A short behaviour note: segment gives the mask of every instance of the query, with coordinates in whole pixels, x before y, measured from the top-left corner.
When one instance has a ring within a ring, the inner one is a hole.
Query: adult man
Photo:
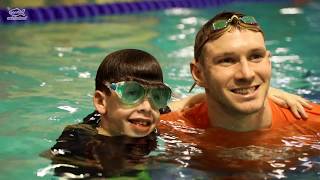
[[[278,105],[266,98],[270,84],[271,72],[270,52],[266,49],[262,30],[257,23],[254,17],[232,12],[226,12],[217,15],[202,26],[196,37],[194,49],[194,59],[191,63],[191,72],[196,84],[205,88],[206,100],[184,111],[170,113],[161,116],[162,128],[170,136],[177,136],[181,143],[180,147],[189,147],[185,149],[167,151],[172,152],[183,152],[191,155],[187,158],[182,158],[178,160],[191,167],[212,171],[216,171],[223,176],[248,179],[266,179],[280,172],[280,177],[285,177],[285,171],[296,172],[306,171],[305,164],[301,163],[301,158],[311,159],[319,156],[320,126],[320,106],[314,103],[312,110],[306,110],[309,117],[305,120],[297,120],[289,110]],[[175,157],[173,153],[170,157]]]
[[[225,12],[216,16],[205,24],[198,33],[196,37],[194,49],[194,55],[195,59],[191,62],[191,73],[197,85],[205,88],[206,97],[207,101],[182,113],[173,113],[168,115],[164,115],[162,119],[181,118],[197,127],[207,128],[208,127],[218,127],[233,131],[244,132],[268,128],[271,127],[275,117],[279,119],[278,115],[282,112],[286,115],[283,118],[295,119],[287,109],[282,108],[267,100],[267,93],[270,85],[271,71],[270,53],[265,46],[263,33],[253,16],[247,16],[239,13]],[[315,104],[313,110],[309,112],[309,122],[313,119],[317,118],[320,124],[320,107]]]

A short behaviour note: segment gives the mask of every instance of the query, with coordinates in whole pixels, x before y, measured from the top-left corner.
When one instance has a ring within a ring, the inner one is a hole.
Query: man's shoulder
[[[289,113],[293,115],[291,110],[285,107],[281,107],[283,106],[277,104],[271,100],[269,100],[269,103],[271,107],[272,112],[275,113],[283,113],[287,114]],[[313,115],[317,115],[320,116],[320,104],[313,103],[309,103],[312,105],[312,109],[306,109],[305,107],[305,111],[309,114]]]
[[[320,105],[318,104],[312,103],[313,108],[311,110],[307,109],[304,110],[308,113],[308,118],[304,121],[299,121],[299,119],[294,116],[293,112],[289,109],[281,106],[270,100],[269,103],[271,107],[272,112],[272,116],[273,122],[285,122],[289,121],[295,123],[305,122],[308,124],[316,123],[320,123]]]
[[[312,108],[313,109],[308,110],[310,109],[306,109],[306,110],[308,113],[320,116],[320,104],[312,103],[311,102]]]

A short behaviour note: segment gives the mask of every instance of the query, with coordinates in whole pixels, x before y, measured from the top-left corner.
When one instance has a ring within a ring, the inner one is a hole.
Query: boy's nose
[[[138,107],[140,112],[141,111],[148,113],[149,114],[150,114],[152,109],[152,105],[149,99],[150,98],[145,97],[147,98],[143,98],[145,99],[140,103]]]

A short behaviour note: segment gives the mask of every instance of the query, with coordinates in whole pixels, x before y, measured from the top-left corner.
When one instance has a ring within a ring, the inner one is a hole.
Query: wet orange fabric
[[[307,110],[309,118],[305,120],[295,118],[291,111],[289,109],[281,107],[270,100],[270,104],[272,111],[272,124],[270,128],[247,132],[237,132],[215,127],[210,127],[207,110],[208,109],[206,101],[182,112],[172,112],[167,114],[161,115],[161,121],[159,128],[160,132],[168,132],[185,140],[188,139],[192,141],[196,141],[197,144],[203,146],[213,146],[234,147],[252,145],[283,144],[282,138],[286,137],[304,135],[308,135],[320,137],[320,105],[313,104],[313,110]],[[193,127],[195,131],[205,131],[204,136],[198,135],[202,133],[193,134],[191,131]]]
[[[175,152],[170,156],[174,157],[174,153],[177,153],[176,147],[190,146],[188,150],[198,149],[200,153],[191,156],[191,158],[188,162],[189,166],[197,169],[212,170],[220,170],[237,174],[235,179],[239,179],[239,172],[249,172],[266,174],[271,173],[278,168],[275,163],[279,163],[284,166],[284,169],[291,167],[300,167],[301,159],[305,157],[311,158],[319,156],[320,152],[320,105],[313,104],[313,110],[307,110],[309,118],[305,120],[296,119],[289,109],[283,108],[276,104],[270,100],[270,104],[272,111],[272,123],[271,127],[254,131],[246,132],[237,132],[215,127],[210,127],[207,110],[207,104],[203,102],[187,110],[180,112],[172,112],[168,114],[161,115],[159,129],[164,138],[169,137],[175,140],[171,145],[169,142],[167,148],[168,152]],[[183,145],[176,145],[179,141]],[[180,150],[179,151],[184,152],[187,150]]]
[[[276,128],[290,124],[295,124],[298,130],[304,131],[300,128],[305,128],[311,131],[315,131],[320,129],[320,104],[312,104],[314,109],[310,110],[306,110],[309,116],[307,120],[300,120],[294,117],[293,113],[289,109],[281,107],[273,102],[274,101],[268,100],[272,110],[272,126],[270,129]],[[208,106],[206,102],[203,102],[196,105],[195,106],[184,111],[174,112],[169,113],[161,115],[161,120],[170,121],[176,121],[188,126],[196,128],[201,128],[205,129],[210,127],[208,115]]]

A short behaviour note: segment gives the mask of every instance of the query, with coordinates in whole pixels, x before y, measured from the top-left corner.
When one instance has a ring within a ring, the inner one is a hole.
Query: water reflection
[[[72,140],[72,137],[59,141],[48,151],[42,153],[42,156],[52,159],[52,164],[38,171],[38,176],[45,176],[50,174],[67,178],[87,178],[119,176],[137,176],[146,169],[146,163],[152,163],[152,157],[148,158],[149,153],[156,148],[157,141],[155,132],[151,133],[149,136],[141,138],[131,138],[123,136],[113,137],[108,137],[100,135],[94,136],[87,134],[81,134],[82,131],[70,133],[77,135],[78,138]]]
[[[172,124],[166,124],[162,129],[169,132],[161,136],[166,143],[165,153],[161,156],[155,158],[160,162],[173,163],[180,167],[201,171],[211,178],[232,179],[270,179],[274,178],[279,179],[294,177],[298,174],[305,173],[306,176],[311,173],[314,177],[318,177],[313,173],[320,171],[319,160],[320,151],[314,147],[319,147],[320,143],[320,138],[319,134],[305,135],[295,131],[290,126],[277,129],[271,132],[267,130],[256,132],[243,133],[229,132],[227,133],[223,130],[212,129],[208,129],[205,131],[198,131],[196,130],[188,132],[184,131],[188,126],[183,125],[179,126]],[[169,128],[170,125],[174,128]]]
[[[217,9],[185,10],[175,9],[166,11],[140,15],[108,17],[86,22],[57,23],[47,24],[28,24],[21,26],[0,26],[1,38],[0,49],[1,55],[0,76],[1,122],[2,161],[6,166],[10,175],[16,174],[15,169],[23,169],[20,175],[28,179],[34,179],[32,172],[44,164],[36,154],[52,145],[41,141],[45,138],[54,141],[58,133],[65,125],[78,121],[90,110],[93,87],[93,76],[98,65],[106,54],[116,49],[132,47],[147,50],[160,59],[168,83],[177,92],[185,95],[193,81],[189,71],[189,63],[193,57],[193,48],[194,34],[204,22],[219,10]],[[232,177],[236,179],[259,179],[274,178],[319,179],[320,145],[318,137],[291,135],[279,140],[272,134],[255,133],[250,136],[233,135],[228,138],[222,138],[209,131],[205,133],[198,129],[194,129],[181,125],[166,124],[169,130],[157,138],[157,147],[144,157],[145,162],[138,163],[132,168],[141,170],[138,174],[132,173],[139,177],[158,179],[212,179],[216,177]],[[306,6],[299,8],[303,14],[286,13],[280,14],[284,9],[283,5],[268,3],[260,5],[256,4],[245,4],[237,3],[229,9],[243,9],[258,19],[266,31],[267,47],[274,54],[273,65],[273,85],[320,102],[320,87],[319,54],[318,50],[320,25],[320,4],[314,1]],[[28,142],[34,146],[25,146],[27,140],[21,137],[33,137]],[[283,130],[287,132],[279,131],[277,135],[282,137],[291,129]],[[17,123],[12,122],[16,119],[24,120]],[[13,177],[4,175],[8,180]]]

